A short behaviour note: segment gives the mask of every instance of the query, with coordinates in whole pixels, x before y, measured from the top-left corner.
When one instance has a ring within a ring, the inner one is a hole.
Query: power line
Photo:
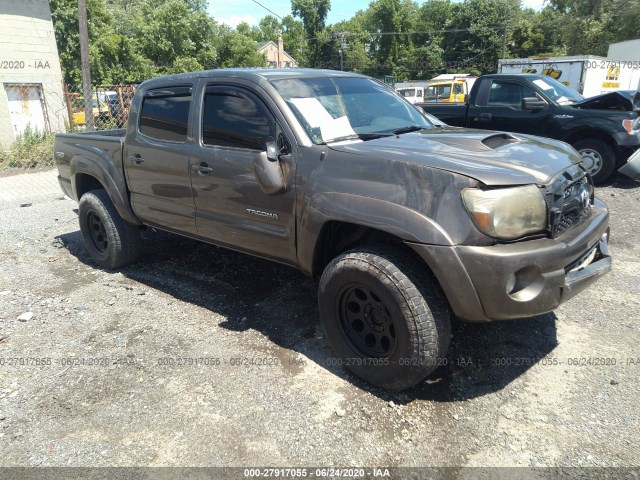
[[[411,35],[444,33],[467,32],[477,29],[475,28],[443,29],[439,30],[421,31],[392,32],[340,32],[344,35],[349,36],[368,35],[373,36],[396,35]],[[501,32],[504,27],[503,25],[493,25],[489,26],[483,26],[483,28],[489,28],[498,30],[499,28]]]
[[[425,35],[445,33],[469,32],[477,29],[478,27],[473,28],[467,27],[468,28],[446,29],[423,31],[388,32],[351,32],[345,31],[337,32],[333,35],[350,36],[368,36],[373,37],[380,36],[403,35]],[[493,29],[501,33],[505,27],[504,25],[488,25],[481,28],[488,28]],[[320,38],[321,37],[309,37],[308,40]]]
[[[284,19],[279,15],[277,14],[267,7],[256,0],[250,0],[252,1],[260,6],[278,18],[282,21]]]

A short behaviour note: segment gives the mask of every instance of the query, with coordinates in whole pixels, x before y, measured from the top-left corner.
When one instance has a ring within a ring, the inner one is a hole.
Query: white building
[[[609,46],[607,58],[615,60],[634,62],[638,63],[640,60],[638,52],[640,51],[640,39],[636,39],[610,44]]]
[[[64,97],[61,70],[48,0],[0,0],[0,145],[7,146],[28,128],[40,131],[62,131],[69,119]]]

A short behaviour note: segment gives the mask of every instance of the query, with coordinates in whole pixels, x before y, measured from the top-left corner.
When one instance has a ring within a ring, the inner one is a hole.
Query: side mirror
[[[523,97],[521,107],[522,105],[522,110],[536,111],[542,109],[546,106],[546,102],[536,97]]]
[[[267,137],[265,144],[265,148],[268,159],[272,161],[278,161],[279,152],[276,141],[271,137]]]
[[[265,143],[265,151],[260,152],[254,160],[253,165],[254,174],[261,189],[266,195],[273,195],[281,193],[286,190],[286,184],[283,172],[278,157],[278,150],[276,142],[272,137],[268,137]]]

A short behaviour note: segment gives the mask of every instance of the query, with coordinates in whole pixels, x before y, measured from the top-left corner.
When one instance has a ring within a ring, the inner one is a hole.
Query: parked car
[[[525,133],[561,140],[573,146],[581,156],[584,164],[596,184],[605,182],[640,146],[640,122],[638,115],[640,108],[640,99],[625,92],[615,92],[596,97],[585,99],[574,90],[547,76],[528,74],[494,74],[483,76],[476,80],[471,90],[468,102],[459,104],[445,104],[423,103],[419,104],[422,108],[450,125],[472,128]]]
[[[318,300],[321,320],[338,363],[367,382],[392,390],[408,389],[427,377],[445,359],[450,339],[450,313],[468,322],[515,319],[550,311],[589,286],[610,269],[608,210],[594,195],[593,186],[574,149],[562,142],[525,135],[469,130],[434,124],[390,88],[370,78],[350,73],[308,69],[233,69],[174,75],[146,81],[137,89],[125,130],[56,134],[54,149],[62,190],[78,202],[79,225],[86,248],[97,265],[112,270],[138,261],[142,252],[140,229],[153,227],[287,264],[319,280]]]

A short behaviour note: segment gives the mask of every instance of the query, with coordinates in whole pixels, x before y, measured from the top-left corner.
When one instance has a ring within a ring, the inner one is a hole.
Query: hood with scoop
[[[375,158],[383,158],[393,161],[410,163],[449,171],[470,177],[490,186],[536,184],[543,184],[573,164],[580,162],[580,158],[572,148],[563,142],[514,133],[502,133],[446,127],[392,136],[367,141],[345,142],[329,145],[333,150]]]

